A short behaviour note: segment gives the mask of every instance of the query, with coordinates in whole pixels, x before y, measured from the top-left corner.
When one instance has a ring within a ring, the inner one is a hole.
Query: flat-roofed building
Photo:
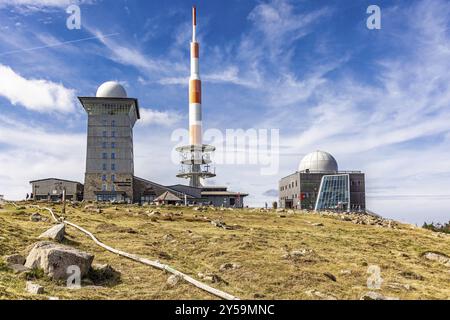
[[[46,179],[37,180],[29,182],[32,186],[32,192],[33,196],[32,199],[38,201],[42,200],[55,201],[63,200],[62,199],[63,190],[65,189],[66,193],[66,200],[81,201],[83,200],[83,184],[75,181],[53,178],[48,178]]]

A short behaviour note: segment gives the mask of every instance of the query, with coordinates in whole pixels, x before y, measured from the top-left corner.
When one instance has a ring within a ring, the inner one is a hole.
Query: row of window
[[[103,131],[102,134],[103,137],[106,138],[108,137],[108,133],[107,131]],[[116,133],[115,131],[111,131],[111,136],[112,138],[116,138]]]
[[[104,119],[103,121],[102,119],[103,126],[107,126],[108,125],[108,121]],[[115,127],[116,126],[116,122],[117,121],[113,120],[111,122],[111,127]]]
[[[115,182],[116,181],[116,177],[113,173],[113,175],[111,175],[111,182]],[[107,175],[103,174],[105,175],[102,175],[102,181],[105,182],[107,181]]]
[[[102,187],[102,191],[107,192],[105,191],[109,191],[108,189],[108,185],[107,183],[103,183]],[[114,192],[116,191],[116,188],[114,184],[112,184],[111,187],[111,191]]]
[[[107,142],[103,142],[102,144],[102,148],[105,149],[108,147],[108,143]],[[115,149],[116,147],[116,142],[111,142],[110,146],[111,146],[112,149]]]
[[[107,153],[103,153],[102,155],[102,159],[108,159],[108,155]],[[111,159],[114,159],[112,160],[116,159],[116,155],[115,153],[111,153]]]
[[[296,180],[295,182],[289,183],[289,184],[285,186],[281,186],[280,189],[280,191],[282,191],[294,188],[294,187],[298,187],[298,181]]]
[[[102,164],[102,169],[103,171],[107,171],[108,170],[107,168],[107,164],[105,163]],[[111,165],[111,171],[115,171],[116,169],[116,165],[117,164],[113,163]]]
[[[281,200],[286,200],[297,199],[302,200],[312,197],[310,196],[313,196],[308,193],[302,193],[301,197],[299,194],[293,194],[291,199],[289,196],[283,197],[281,197]]]

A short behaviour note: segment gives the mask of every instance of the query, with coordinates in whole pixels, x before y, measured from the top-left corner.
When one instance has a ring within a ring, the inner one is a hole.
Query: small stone
[[[334,296],[329,294],[326,294],[316,290],[309,290],[305,292],[308,295],[314,297],[316,297],[322,300],[336,300],[338,299]]]
[[[325,276],[331,280],[335,282],[337,281],[336,277],[332,274],[328,272],[327,272],[323,274]]]
[[[31,221],[34,222],[38,222],[42,221],[42,217],[41,214],[37,213],[33,213],[30,218]]]
[[[176,275],[171,275],[167,280],[167,282],[168,286],[173,287],[174,287],[179,283],[180,279],[180,277]]]
[[[312,226],[318,227],[322,227],[325,225],[322,223],[313,223]]]
[[[390,283],[392,284],[388,284],[387,287],[394,290],[404,290],[408,291],[412,290],[412,289],[411,285],[407,284],[395,283]]]
[[[400,274],[400,275],[407,279],[423,281],[424,279],[424,277],[420,275],[413,272],[407,271],[405,271]]]
[[[26,260],[24,257],[18,254],[14,254],[14,255],[5,256],[4,259],[5,263],[9,265],[24,265]]]
[[[241,265],[233,263],[225,263],[220,266],[219,271],[224,272],[230,270],[235,270],[241,268]]]
[[[164,236],[163,235],[163,239],[166,241],[171,241],[175,240],[175,238],[172,234],[168,234]]]
[[[398,298],[390,297],[386,297],[379,293],[375,292],[368,292],[362,296],[360,300],[399,300]]]
[[[339,272],[343,275],[351,275],[352,273],[352,271],[350,270],[342,270]]]
[[[111,265],[107,264],[93,264],[90,271],[89,275],[92,280],[96,280],[93,282],[106,281],[112,281],[120,279],[121,275],[121,273],[120,272],[115,270]]]
[[[54,240],[58,242],[62,242],[64,238],[65,234],[65,224],[60,224],[58,225],[57,225],[48,230],[39,236],[40,239]]]
[[[435,261],[444,265],[448,267],[450,267],[450,258],[445,255],[441,253],[433,252],[427,252],[422,255],[423,259],[424,258],[431,261]]]
[[[31,283],[33,282],[29,281],[26,284],[26,289],[28,293],[32,294],[39,295],[44,293],[44,288],[41,286],[37,284]]]

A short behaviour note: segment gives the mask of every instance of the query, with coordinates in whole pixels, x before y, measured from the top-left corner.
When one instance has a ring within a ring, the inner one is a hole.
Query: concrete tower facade
[[[107,82],[100,86],[95,97],[78,97],[88,115],[87,151],[84,190],[84,199],[88,201],[122,201],[133,202],[134,163],[133,144],[133,128],[136,122],[140,118],[138,100],[133,98],[128,98],[125,90],[118,82]]]

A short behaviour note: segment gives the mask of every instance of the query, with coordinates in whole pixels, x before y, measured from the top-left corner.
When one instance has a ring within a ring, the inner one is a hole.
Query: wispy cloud
[[[14,7],[22,9],[30,10],[34,11],[41,10],[47,8],[66,8],[72,4],[91,4],[95,2],[95,0],[0,0],[0,7]]]
[[[155,125],[160,125],[170,127],[174,125],[182,119],[181,115],[175,112],[167,111],[162,111],[154,110],[146,108],[140,108],[141,119],[137,124],[142,126]]]

